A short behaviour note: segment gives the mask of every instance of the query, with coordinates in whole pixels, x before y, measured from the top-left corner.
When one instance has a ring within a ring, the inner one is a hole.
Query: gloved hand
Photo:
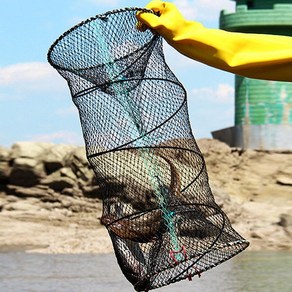
[[[137,19],[149,28],[153,29],[157,33],[162,36],[168,41],[170,41],[185,30],[190,26],[194,29],[197,27],[203,27],[200,23],[191,22],[186,20],[174,4],[166,2],[163,2],[159,0],[154,0],[144,7],[153,11],[155,14],[144,12],[137,12]]]
[[[210,29],[206,28],[198,22],[186,20],[172,3],[156,0],[149,3],[145,8],[153,10],[161,16],[145,12],[137,12],[137,19],[152,30],[164,37],[167,42],[181,53],[191,58],[216,68],[244,76],[252,78],[283,81],[292,81],[292,37],[279,36],[263,34],[254,34],[229,32],[218,29]]]

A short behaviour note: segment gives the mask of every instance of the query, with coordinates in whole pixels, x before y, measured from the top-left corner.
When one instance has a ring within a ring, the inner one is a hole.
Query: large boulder
[[[10,176],[9,180],[9,184],[20,186],[29,187],[36,185],[42,178],[46,176],[44,166],[42,162],[33,158],[18,157],[13,160],[13,162]]]
[[[92,169],[91,170],[86,156],[85,148],[81,147],[77,147],[72,151],[65,157],[65,162],[67,167],[71,168],[74,173],[81,183],[86,184],[91,183],[94,178],[94,173]]]
[[[35,198],[40,201],[51,202],[59,201],[58,200],[58,193],[56,193],[51,189],[47,186],[43,185],[38,185],[31,187],[25,187],[12,185],[8,185],[7,188],[7,192],[10,196],[10,198],[14,196],[16,198]]]
[[[10,162],[11,166],[11,171],[9,180],[9,184],[20,186],[29,187],[36,185],[42,178],[46,176],[45,167],[44,169],[43,159],[46,154],[53,144],[49,143],[23,142],[18,142],[13,144],[11,148]]]
[[[10,174],[11,170],[10,165],[10,150],[0,146],[0,185],[2,181],[3,182],[5,183],[8,181]]]
[[[40,181],[41,184],[45,185],[58,192],[61,192],[63,189],[68,188],[73,188],[76,184],[76,177],[70,168],[63,168],[59,170],[58,170],[47,176]]]
[[[41,160],[48,152],[48,151],[53,145],[52,143],[36,142],[18,142],[14,144],[13,144],[11,148],[11,158],[14,159],[21,157],[22,158],[30,158],[38,160]]]
[[[51,147],[43,158],[44,159],[44,163],[47,174],[50,174],[62,168],[66,165],[66,162],[65,157],[69,155],[75,148],[76,150],[76,146],[61,144],[56,144]]]
[[[10,150],[4,147],[0,146],[0,161],[9,161],[10,159]]]

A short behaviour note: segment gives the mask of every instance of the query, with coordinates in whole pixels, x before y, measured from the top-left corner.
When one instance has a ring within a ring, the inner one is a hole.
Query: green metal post
[[[260,148],[268,150],[275,149],[292,149],[292,83],[284,82],[276,82],[263,80],[259,80],[236,76],[235,79],[235,131],[235,146],[247,148]],[[226,11],[222,11],[220,17],[220,28],[229,31],[251,33],[272,34],[292,36],[292,0],[232,0],[236,2],[236,11],[230,14]],[[290,142],[281,138],[290,135]]]

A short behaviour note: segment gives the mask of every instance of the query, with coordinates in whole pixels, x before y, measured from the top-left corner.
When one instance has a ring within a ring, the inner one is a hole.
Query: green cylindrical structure
[[[277,149],[292,149],[292,142],[282,138],[292,134],[292,83],[284,82],[277,82],[253,79],[236,76],[235,83],[235,146],[248,148]],[[236,3],[236,10],[233,14],[222,10],[220,17],[220,28],[228,31],[254,33],[285,35],[292,36],[292,0],[234,0]]]

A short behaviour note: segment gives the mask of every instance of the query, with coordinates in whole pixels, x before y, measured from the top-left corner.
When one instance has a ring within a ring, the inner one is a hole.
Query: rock
[[[39,206],[37,206],[28,201],[24,200],[19,200],[19,201],[7,204],[3,207],[3,210],[8,211],[18,211],[31,212],[36,211],[40,209]]]
[[[0,198],[0,213],[2,211],[4,207],[7,203],[4,199]]]
[[[72,188],[64,188],[61,193],[62,194],[66,196],[75,197],[83,198],[81,197],[83,197],[83,193],[76,185]]]
[[[64,199],[66,200],[61,200],[61,203],[62,207],[67,208],[71,207],[72,205],[72,201],[71,201],[67,199],[68,200]]]
[[[13,195],[14,198],[26,198],[30,197],[32,198],[36,198],[43,201],[56,201],[56,195],[53,190],[48,188],[47,186],[39,185],[32,187],[26,188],[28,187],[23,187],[12,185],[8,185],[7,188],[8,193]]]
[[[40,181],[40,183],[50,187],[52,189],[58,192],[61,192],[63,189],[68,188],[72,188],[74,187],[76,183],[75,183],[74,179],[71,178],[63,175],[62,172],[62,169],[61,169],[49,175]],[[66,171],[64,170],[63,170],[64,173]]]
[[[2,181],[6,182],[10,179],[9,178],[11,172],[11,169],[8,161],[0,161],[0,182]]]
[[[1,183],[5,183],[7,182],[10,175],[11,170],[10,163],[10,150],[0,146],[0,185]]]
[[[50,178],[43,180],[42,183],[47,185],[54,190],[59,192],[66,188],[72,188],[74,185],[74,181],[69,178],[64,177],[60,177],[55,179],[50,180]]]
[[[65,157],[66,165],[71,168],[74,173],[75,173],[76,177],[81,179],[86,182],[90,182],[93,179],[94,175],[93,171],[89,169],[89,165],[86,156],[85,149],[81,147],[79,147],[75,149]]]
[[[213,153],[217,153],[224,154],[229,153],[231,152],[231,148],[225,143],[214,139],[201,139],[197,141],[197,142],[200,149],[203,154],[208,156],[212,154]]]
[[[38,183],[40,179],[44,177],[46,175],[43,163],[40,162],[40,161],[33,158],[21,157],[19,157],[14,159],[12,167],[10,176],[9,181],[10,184],[15,185],[29,187],[34,185]]]
[[[49,149],[54,145],[51,143],[47,143],[37,142],[39,143],[33,142],[18,142],[14,144],[13,143],[11,150],[11,158],[14,159],[21,157],[24,158],[32,158],[36,160],[40,160],[40,158],[44,156],[44,154],[48,153],[48,149]]]
[[[292,227],[292,214],[281,214],[280,218],[280,222],[278,224],[283,227]]]
[[[17,225],[25,240],[38,236],[34,224],[41,222],[39,245],[57,243],[63,248],[53,250],[57,252],[64,251],[64,238],[70,240],[78,235],[76,231],[80,232],[88,225],[95,232],[98,225],[97,218],[102,212],[102,199],[105,193],[104,178],[95,177],[94,173],[87,161],[84,148],[65,145],[56,145],[48,143],[20,142],[13,145],[12,149],[0,148],[0,240],[5,239],[8,244],[15,244],[18,239],[16,232]],[[292,250],[291,241],[292,234],[291,191],[292,153],[278,153],[259,151],[234,149],[221,142],[210,139],[198,140],[206,162],[210,184],[216,201],[226,214],[234,227],[244,238],[251,242],[249,250],[274,249]],[[136,169],[143,161],[137,159],[135,152],[130,152],[134,157],[120,155],[122,167],[112,167],[112,177],[106,181],[114,196],[109,199],[114,201],[123,193],[127,193],[128,187],[113,178],[121,173],[135,185],[139,186],[141,193],[148,194],[150,189],[142,186],[136,175]],[[130,208],[140,208],[147,205],[145,200],[138,197],[125,195],[123,199]],[[185,165],[189,167],[187,156],[180,159],[173,154],[173,159],[178,159],[177,166]],[[96,242],[96,234],[92,233],[92,239],[84,235],[84,243]],[[67,233],[69,224],[76,224],[77,228],[69,236]],[[55,228],[48,241],[47,232],[51,227]],[[30,227],[32,232],[28,235],[24,230],[24,226]],[[185,168],[185,173],[192,172],[192,169]],[[185,186],[188,182],[183,179],[181,184]],[[84,250],[76,248],[75,252],[84,252]],[[5,228],[7,235],[2,235]]]
[[[289,186],[292,186],[292,177],[284,176],[279,176],[281,177],[277,177],[276,180],[277,184]]]
[[[261,239],[265,236],[264,235],[258,231],[251,231],[250,235],[252,238]]]
[[[12,195],[6,195],[6,197],[5,197],[7,202],[17,202],[19,199],[19,197]]]
[[[91,168],[87,167],[83,167],[78,170],[76,174],[79,179],[79,182],[84,185],[89,184],[95,183],[96,179],[94,172]]]
[[[76,147],[75,149],[71,149],[73,150],[65,156],[64,155],[64,159],[67,167],[68,166],[71,167],[73,170],[74,172],[74,166],[83,167],[88,165],[88,161],[87,161],[85,149],[82,147]]]
[[[93,198],[97,198],[102,199],[104,195],[104,189],[102,188],[98,185],[94,186],[86,186],[82,188],[83,194],[86,197]]]
[[[9,161],[10,159],[11,151],[8,149],[1,146],[0,147],[0,161]]]
[[[70,145],[56,144],[58,145],[53,145],[46,154],[46,156],[42,159],[44,160],[45,168],[47,172],[47,174],[50,174],[61,168],[65,166],[66,163],[65,158],[68,154],[72,152],[76,147]]]
[[[281,165],[280,170],[279,168],[279,173],[282,175],[286,176],[291,177],[292,171],[292,161],[288,164],[290,165]]]
[[[77,178],[73,171],[71,171],[73,170],[67,167],[65,167],[60,169],[60,174],[62,177],[66,177],[70,178],[75,181],[77,180]]]

